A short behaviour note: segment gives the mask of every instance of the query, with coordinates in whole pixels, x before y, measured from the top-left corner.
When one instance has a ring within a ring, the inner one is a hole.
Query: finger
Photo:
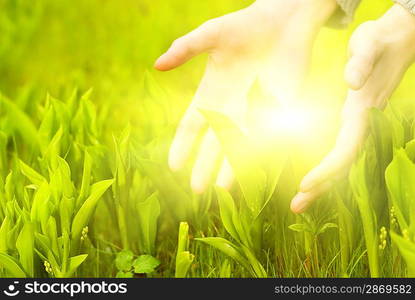
[[[231,166],[228,160],[225,158],[222,165],[217,178],[216,185],[228,190],[230,189],[234,180],[234,174]]]
[[[176,171],[182,168],[189,157],[195,143],[202,129],[206,126],[206,122],[201,113],[191,106],[187,111],[184,116],[179,125],[172,143],[169,153],[169,158],[168,163],[171,170]]]
[[[214,47],[220,26],[220,22],[217,18],[216,20],[212,20],[205,23],[196,29],[184,36],[174,41],[169,49],[161,56],[157,60],[154,67],[161,71],[165,71],[173,69],[183,64],[198,54],[208,51]]]
[[[346,66],[345,73],[345,79],[351,89],[357,90],[361,89],[367,81],[373,70],[376,58],[373,52],[372,53],[358,54],[352,56]]]
[[[307,192],[300,192],[292,199],[290,207],[293,212],[297,214],[303,213],[304,212],[309,208],[312,203],[320,197],[331,188],[332,184],[331,182],[326,182],[318,186]]]
[[[306,192],[310,191],[319,185],[336,175],[343,172],[351,165],[358,151],[360,145],[365,135],[367,127],[367,112],[360,106],[356,105],[355,101],[356,99],[349,98],[345,106],[346,115],[339,133],[334,149],[324,158],[320,164],[305,176],[300,185],[301,192]]]
[[[220,145],[212,129],[209,129],[206,134],[201,144],[200,151],[199,153],[192,171],[191,182],[191,186],[194,192],[199,193],[203,193],[206,189],[211,180],[214,173],[216,169],[221,157],[220,152]]]
[[[345,71],[345,79],[351,89],[358,90],[364,86],[370,76],[372,72],[379,55],[379,51],[375,41],[372,40],[365,31],[358,31],[355,36],[352,37],[350,44],[350,50],[351,56],[346,66]]]

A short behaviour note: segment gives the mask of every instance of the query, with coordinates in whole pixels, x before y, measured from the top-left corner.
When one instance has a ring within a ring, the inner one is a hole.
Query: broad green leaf
[[[61,154],[61,141],[63,134],[63,132],[62,125],[55,134],[49,144],[46,148],[43,153],[43,157],[45,157],[53,168],[56,168],[56,162],[57,164],[56,158],[60,156]]]
[[[408,271],[408,277],[415,277],[415,243],[404,238],[400,236],[393,232],[390,232],[391,237],[393,242],[397,245],[399,250],[407,265]]]
[[[187,222],[180,222],[179,228],[178,241],[177,253],[183,252],[188,250],[189,244],[189,236],[188,234],[189,230],[189,226]]]
[[[38,187],[42,185],[46,180],[43,176],[26,164],[23,161],[19,160],[19,164],[21,172],[34,184],[38,186]]]
[[[22,230],[19,235],[16,242],[16,248],[19,254],[19,258],[21,265],[25,271],[30,277],[34,277],[34,225],[28,223],[23,226]]]
[[[171,172],[168,167],[161,164],[155,161],[146,159],[139,158],[140,167],[143,169],[145,174],[150,178],[152,182],[159,192],[161,197],[167,199],[166,203],[171,211],[176,217],[179,221],[186,220],[187,214],[187,207],[189,207],[191,202],[191,198],[189,195],[178,182]],[[178,202],[181,205],[177,205]]]
[[[405,150],[408,156],[411,161],[415,162],[415,139],[410,141],[405,145]]]
[[[241,248],[243,252],[247,258],[253,270],[255,277],[260,278],[264,278],[268,277],[266,272],[264,268],[252,252],[251,250],[246,247],[242,245]]]
[[[194,259],[194,255],[192,254],[188,251],[183,251],[178,253],[177,252],[176,260],[175,273],[175,277],[178,278],[186,278],[186,276],[191,265]]]
[[[142,252],[149,254],[154,254],[155,248],[155,243],[157,231],[157,224],[158,218],[160,214],[160,206],[158,198],[157,193],[155,193],[150,196],[143,202],[137,202],[137,212],[140,226],[139,226],[142,239],[143,247]]]
[[[4,267],[9,273],[10,273],[11,277],[20,278],[26,278],[27,276],[22,267],[13,257],[9,255],[4,253],[0,253],[0,266]]]
[[[225,259],[222,264],[220,269],[220,273],[219,277],[222,278],[231,278],[232,273],[231,270],[231,265],[229,260],[227,259]]]
[[[91,175],[92,167],[92,159],[88,151],[86,150],[85,149],[84,156],[84,161],[82,179],[79,195],[76,202],[77,206],[77,207],[81,204],[83,200],[85,200],[89,192],[90,186]]]
[[[368,256],[370,272],[372,277],[379,277],[380,275],[379,267],[378,248],[377,221],[371,201],[372,199],[367,186],[366,169],[366,154],[363,154],[352,167],[349,175],[349,179],[354,198],[358,205],[362,221]]]
[[[58,256],[60,252],[59,250],[58,241],[58,237],[56,219],[52,216],[50,216],[48,221],[46,231],[45,229],[45,233],[48,237],[51,242],[51,249],[55,256]]]
[[[150,273],[154,272],[155,268],[156,268],[160,265],[160,261],[154,257],[150,255],[141,255],[136,259],[135,259],[133,263],[134,271],[136,273]]]
[[[404,149],[400,149],[395,152],[394,159],[387,168],[385,174],[386,184],[393,204],[395,208],[395,212],[401,228],[406,228],[411,224],[415,225],[414,214],[409,213],[415,209],[415,165],[408,157]]]
[[[224,226],[227,231],[232,237],[238,241],[240,241],[239,235],[237,230],[234,225],[233,218],[238,218],[238,216],[234,216],[237,212],[233,199],[229,192],[222,188],[216,186],[216,191],[218,199],[219,206],[221,219]]]
[[[8,99],[2,95],[0,95],[0,106],[2,103],[7,112],[8,120],[7,118],[8,125],[12,127],[16,131],[17,131],[26,143],[31,146],[34,151],[38,151],[40,143],[37,130],[32,121],[16,104]]]
[[[50,190],[49,186],[46,181],[41,184],[36,192],[34,197],[30,214],[31,214],[31,220],[40,222],[42,221],[42,217],[43,215],[43,220],[48,219],[48,216],[45,216],[43,208],[44,209],[45,208],[49,200],[50,196]]]
[[[62,232],[69,232],[71,227],[72,218],[74,211],[74,200],[75,199],[71,198],[62,197],[62,198],[59,204],[60,221],[61,229]]]
[[[69,258],[69,264],[67,274],[66,272],[65,277],[70,277],[85,260],[86,259],[88,255],[87,254],[83,254],[81,255],[80,255],[72,257]]]
[[[134,274],[132,272],[128,272],[118,271],[116,275],[116,278],[133,278]]]
[[[326,223],[318,230],[317,235],[320,234],[322,234],[327,230],[331,228],[338,228],[338,225],[334,223]]]
[[[227,240],[223,238],[217,237],[209,237],[205,238],[195,238],[195,240],[200,241],[214,247],[222,252],[239,263],[248,270],[250,270],[250,265],[247,259],[241,253],[236,246]]]
[[[127,271],[131,270],[134,256],[133,252],[132,252],[129,250],[124,250],[116,254],[115,264],[118,270],[121,271]]]
[[[0,230],[0,253],[6,253],[8,249],[8,240],[7,236],[11,226],[9,219],[10,220],[8,216],[6,216],[1,225]]]
[[[91,192],[89,196],[85,201],[75,216],[73,220],[72,227],[72,239],[76,241],[80,240],[82,229],[87,225],[90,218],[95,208],[98,201],[109,187],[113,184],[114,180],[104,180],[94,184],[91,188]]]
[[[305,225],[307,224],[297,223],[299,224],[293,224],[288,226],[288,228],[294,231],[299,232],[306,232],[306,231],[310,232],[309,228]]]
[[[372,108],[370,111],[370,117],[371,129],[373,133],[374,141],[375,142],[374,149],[376,152],[377,159],[379,166],[382,171],[386,169],[387,166],[392,159],[393,151],[393,129],[390,120],[386,114],[378,109]]]

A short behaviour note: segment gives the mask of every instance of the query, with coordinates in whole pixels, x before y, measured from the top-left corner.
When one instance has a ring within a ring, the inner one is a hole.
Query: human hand
[[[380,19],[362,24],[353,35],[350,42],[350,58],[345,70],[345,79],[350,89],[344,106],[342,126],[333,150],[323,159],[321,163],[306,175],[300,184],[300,191],[291,202],[291,208],[294,213],[303,213],[311,204],[315,200],[331,187],[331,179],[343,176],[347,173],[357,154],[360,145],[365,138],[368,125],[368,108],[375,107],[381,109],[385,107],[387,101],[399,84],[405,72],[415,60],[415,16],[397,3]]]
[[[215,172],[216,166],[222,163],[216,183],[225,188],[230,187],[233,177],[230,166],[221,154],[221,149],[212,129],[207,129],[206,121],[200,112],[200,108],[222,112],[238,124],[243,127],[247,106],[246,95],[257,76],[268,93],[283,101],[290,101],[298,91],[306,72],[313,42],[319,29],[336,9],[336,0],[258,0],[249,7],[207,22],[195,30],[173,42],[170,48],[155,62],[155,68],[162,71],[174,69],[197,55],[205,52],[209,54],[206,71],[191,103],[179,125],[169,153],[169,165],[172,170],[179,170],[184,166],[199,135],[204,133],[197,159],[192,171],[191,184],[193,190],[199,193],[205,190]]]

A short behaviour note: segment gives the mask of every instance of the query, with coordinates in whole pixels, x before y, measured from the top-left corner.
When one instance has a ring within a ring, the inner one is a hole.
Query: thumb
[[[181,37],[174,41],[166,53],[159,57],[155,63],[154,67],[161,71],[167,71],[175,68],[183,64],[195,56],[214,48],[218,34],[219,36],[220,23],[219,19],[214,19],[203,24],[199,27],[186,35]]]

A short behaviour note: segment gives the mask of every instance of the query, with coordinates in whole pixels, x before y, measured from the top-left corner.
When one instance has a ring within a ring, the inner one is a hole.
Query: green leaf
[[[380,275],[379,267],[378,246],[377,221],[371,200],[371,195],[368,190],[366,174],[367,169],[366,164],[366,154],[364,153],[352,167],[349,175],[349,179],[354,198],[358,205],[362,221],[365,240],[368,256],[370,272],[372,277],[379,277]]]
[[[157,193],[153,193],[152,195],[148,197],[145,201],[141,202],[137,202],[137,212],[140,226],[139,226],[142,239],[143,247],[142,252],[149,254],[154,254],[156,236],[157,232],[157,224],[158,218],[160,214],[160,206]]]
[[[159,266],[160,265],[160,261],[154,257],[150,255],[142,255],[135,259],[133,263],[134,271],[136,273],[150,273],[154,272],[155,268]]]
[[[310,231],[305,224],[302,224],[298,223],[300,224],[293,224],[288,226],[288,228],[294,231],[299,232],[306,232],[306,231],[310,232]]]
[[[8,125],[12,127],[14,131],[18,132],[23,139],[27,144],[31,146],[34,151],[38,151],[40,147],[38,146],[40,145],[39,138],[37,130],[32,121],[16,104],[8,99],[2,95],[0,95],[0,104],[3,104],[7,113],[8,118],[7,121]]]
[[[19,258],[21,265],[25,271],[30,277],[34,277],[34,228],[32,224],[26,223],[23,227],[17,239],[16,244],[16,248],[19,253]]]
[[[89,153],[85,149],[84,160],[83,171],[81,187],[80,190],[76,203],[78,207],[82,202],[86,198],[88,193],[89,193],[91,176],[92,166],[92,159]]]
[[[415,139],[410,141],[405,145],[405,150],[408,156],[411,160],[411,161],[415,162]]]
[[[69,260],[68,270],[66,273],[64,277],[70,277],[85,260],[86,259],[88,255],[87,254],[83,254],[78,256],[70,257]]]
[[[318,230],[317,235],[320,234],[322,234],[327,230],[331,228],[338,228],[338,225],[334,223],[327,223],[325,224]]]
[[[23,269],[20,265],[13,257],[9,255],[4,253],[0,253],[0,266],[4,267],[10,274],[12,277],[19,278],[26,278],[27,276]]]
[[[118,271],[116,275],[116,278],[133,278],[134,274],[132,272],[128,272]]]
[[[11,226],[9,217],[7,216],[6,216],[2,223],[1,227],[0,228],[0,253],[6,253],[8,249],[8,238],[7,236]]]
[[[266,278],[267,276],[267,274],[264,268],[252,252],[252,251],[243,245],[242,244],[241,248],[243,252],[247,258],[253,270],[255,277],[260,278]]]
[[[220,212],[221,219],[224,226],[227,231],[232,237],[238,241],[240,240],[237,229],[235,227],[233,222],[233,218],[239,217],[234,215],[238,212],[237,211],[232,197],[228,191],[220,187],[216,187],[216,193],[217,193]]]
[[[206,238],[195,238],[195,240],[200,241],[214,247],[222,252],[239,263],[248,270],[250,271],[251,270],[250,265],[248,261],[241,253],[236,246],[229,241],[223,238],[217,237],[208,237]]]
[[[188,233],[189,229],[189,226],[187,222],[180,222],[179,228],[178,241],[178,247],[177,252],[179,253],[185,251],[187,251],[189,246],[189,237]]]
[[[237,180],[243,193],[247,206],[250,210],[254,219],[258,216],[262,209],[265,203],[265,195],[267,184],[267,180],[264,171],[260,168],[260,164],[256,157],[252,144],[235,123],[222,114],[218,112],[206,110],[201,110],[203,114],[213,129],[222,146],[223,150],[233,169]]]
[[[20,160],[19,159],[19,164],[20,170],[31,182],[39,187],[40,186],[45,182],[47,182],[45,178],[40,174],[22,161]]]
[[[50,190],[49,186],[47,182],[43,182],[39,187],[34,196],[30,214],[31,218],[32,221],[36,221],[40,222],[45,220],[47,221],[49,217],[45,215],[45,213],[44,209],[47,208],[47,203],[49,202],[50,194]]]
[[[415,225],[414,214],[410,213],[415,209],[415,165],[408,157],[404,149],[400,149],[395,152],[393,160],[387,168],[385,174],[386,184],[394,206],[396,215],[401,228],[407,228],[411,224]]]
[[[186,207],[190,205],[191,201],[191,197],[189,195],[178,182],[176,177],[172,174],[168,167],[162,164],[155,161],[146,159],[138,158],[141,167],[145,173],[151,180],[159,192],[162,198],[166,199],[166,203],[170,209],[175,215],[179,220],[185,220],[187,214]],[[177,203],[181,203],[181,205],[177,205]]]
[[[177,278],[185,278],[192,263],[194,259],[194,255],[192,254],[188,251],[183,251],[178,253],[176,257],[175,276]]]
[[[134,255],[130,250],[124,250],[116,254],[115,264],[118,270],[123,271],[127,271],[131,270],[133,261]]]
[[[390,234],[393,241],[398,247],[399,250],[407,265],[408,271],[407,277],[415,277],[415,243],[404,238],[391,231]]]
[[[72,225],[72,236],[73,240],[78,241],[80,240],[82,230],[87,224],[95,208],[98,201],[109,187],[113,184],[114,180],[104,180],[94,184],[91,188],[91,192],[89,197],[85,201],[75,216]]]

